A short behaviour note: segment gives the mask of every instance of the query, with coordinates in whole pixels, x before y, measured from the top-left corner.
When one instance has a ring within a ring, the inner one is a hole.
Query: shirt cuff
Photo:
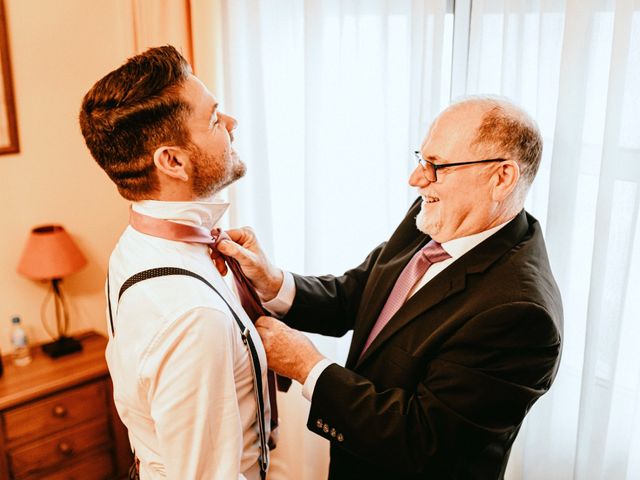
[[[263,302],[263,307],[275,316],[281,318],[287,314],[293,303],[296,293],[295,282],[292,274],[287,271],[283,271],[284,275],[283,282],[279,291],[275,298],[267,302]]]
[[[311,401],[317,380],[322,373],[327,367],[335,362],[328,359],[323,359],[318,362],[312,369],[309,373],[304,383],[302,390],[303,395],[307,400]]]

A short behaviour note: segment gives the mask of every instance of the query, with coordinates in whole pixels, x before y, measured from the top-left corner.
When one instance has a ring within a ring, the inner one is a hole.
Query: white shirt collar
[[[478,233],[467,236],[454,239],[442,244],[443,249],[450,255],[453,260],[459,258],[502,228],[512,220],[510,220],[495,227]]]
[[[209,230],[213,229],[228,208],[229,204],[217,198],[213,198],[208,200],[194,201],[168,201],[146,200],[131,203],[134,211],[153,217],[164,219],[180,223],[207,228]]]

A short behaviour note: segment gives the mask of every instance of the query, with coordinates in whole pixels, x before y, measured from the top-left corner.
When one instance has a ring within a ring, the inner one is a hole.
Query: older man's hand
[[[226,275],[227,269],[224,260],[219,253],[235,258],[238,262],[243,272],[255,287],[262,301],[269,301],[276,297],[283,283],[284,275],[282,270],[272,265],[260,245],[254,231],[248,227],[225,230],[230,240],[221,240],[217,247],[217,253],[214,249],[211,254],[216,267],[222,275]]]
[[[269,368],[279,374],[293,379],[303,384],[312,368],[324,358],[317,350],[309,339],[301,332],[291,328],[275,318],[262,316],[258,319],[255,324],[260,335],[266,351]]]

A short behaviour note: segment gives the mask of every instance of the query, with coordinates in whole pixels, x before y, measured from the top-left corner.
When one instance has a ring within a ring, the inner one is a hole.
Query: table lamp
[[[46,225],[33,228],[27,241],[17,268],[17,272],[33,280],[50,281],[50,287],[43,301],[41,309],[42,322],[46,330],[55,341],[42,345],[42,349],[48,356],[55,358],[82,350],[82,344],[74,338],[67,335],[69,324],[68,308],[61,289],[62,278],[78,271],[86,265],[86,259],[63,227],[58,225]],[[57,331],[55,335],[50,329],[46,320],[46,306],[53,295]]]

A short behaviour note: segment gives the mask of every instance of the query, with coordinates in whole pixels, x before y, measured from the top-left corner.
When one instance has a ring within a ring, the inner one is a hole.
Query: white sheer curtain
[[[528,209],[543,222],[554,272],[562,290],[565,312],[565,343],[561,368],[553,389],[531,412],[516,444],[510,468],[511,479],[640,479],[640,349],[636,348],[640,337],[640,243],[638,239],[638,207],[640,196],[640,132],[637,113],[640,106],[640,1],[573,0],[505,1],[487,0],[472,2],[467,92],[498,92],[517,100],[538,119],[546,141],[542,168],[528,201]]]
[[[249,174],[233,192],[238,200],[234,221],[256,225],[275,257],[289,268],[306,273],[320,273],[349,267],[388,234],[413,197],[405,183],[413,162],[408,151],[418,146],[431,119],[449,101],[452,19],[446,0],[431,2],[416,1],[336,0],[236,0],[224,2],[224,107],[239,119],[237,147],[249,165]]]
[[[414,195],[405,182],[412,165],[408,152],[418,146],[431,120],[449,101],[450,92],[503,94],[523,105],[538,121],[546,141],[543,162],[526,207],[543,223],[553,267],[563,294],[565,310],[565,343],[562,366],[554,387],[532,410],[515,445],[507,476],[512,479],[640,479],[640,349],[635,346],[640,339],[640,243],[637,239],[640,172],[640,2],[636,0],[478,0],[456,2],[457,25],[453,25],[453,2],[406,0],[222,0],[223,107],[239,119],[237,147],[250,168],[247,177],[233,191],[232,225],[251,224],[279,265],[300,273],[338,273],[358,263],[372,247],[389,235]],[[283,446],[276,451],[272,478],[318,479],[326,477],[326,443],[304,429],[307,405],[296,388],[283,398]],[[315,338],[321,349],[334,359],[343,360],[349,338],[333,341]],[[459,14],[461,5],[468,5],[467,16]]]
[[[316,0],[303,2],[296,0],[223,0],[224,108],[238,118],[237,148],[248,165],[248,175],[231,193],[234,203],[232,224],[252,224],[272,256],[283,267],[299,273],[339,273],[359,263],[373,247],[388,237],[415,195],[408,189],[407,176],[413,165],[409,152],[417,147],[432,117],[448,103],[451,63],[452,16],[449,1]],[[283,407],[283,441],[275,452],[272,478],[326,479],[327,442],[305,430],[307,404],[297,386],[279,402]],[[345,360],[349,337],[338,341],[313,337],[323,352],[337,361]]]

